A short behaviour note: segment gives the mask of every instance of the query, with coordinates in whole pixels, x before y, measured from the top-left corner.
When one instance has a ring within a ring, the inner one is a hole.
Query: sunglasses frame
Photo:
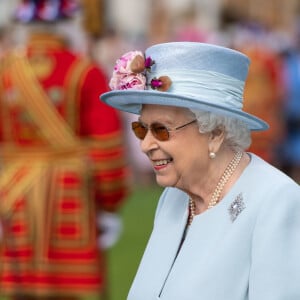
[[[198,120],[196,119],[195,119],[191,121],[175,128],[170,128],[163,124],[158,122],[156,122],[152,123],[149,127],[140,121],[136,121],[131,123],[131,126],[132,130],[137,138],[141,140],[144,140],[150,128],[151,133],[157,140],[162,141],[168,141],[170,138],[170,132],[175,131],[176,131],[196,122]],[[140,137],[135,130],[139,128],[141,128],[145,129],[145,133],[144,137]],[[162,138],[159,134],[159,130],[165,130],[166,136],[166,138]]]

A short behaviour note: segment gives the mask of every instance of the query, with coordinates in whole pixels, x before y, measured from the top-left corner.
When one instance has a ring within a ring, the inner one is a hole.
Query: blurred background
[[[217,44],[231,47],[246,53],[252,61],[245,90],[245,110],[266,120],[270,125],[270,130],[263,133],[253,133],[253,142],[250,151],[256,153],[300,182],[300,0],[294,0],[184,0],[82,0],[83,13],[79,21],[83,24],[86,35],[84,39],[78,34],[75,26],[73,32],[69,32],[74,41],[74,51],[90,57],[103,69],[109,78],[116,60],[124,52],[135,49],[143,51],[152,44],[173,41],[191,41]],[[156,184],[150,167],[146,159],[139,151],[139,145],[129,130],[128,124],[135,117],[124,113],[123,115],[129,161],[133,168],[132,177],[133,191],[121,212],[124,226],[122,236],[118,242],[107,254],[109,262],[109,281],[111,300],[120,300],[125,299],[151,230],[155,207],[161,190]],[[0,24],[2,49],[8,43],[15,45],[22,44],[22,36],[19,31],[14,35],[14,26],[11,17],[18,2],[17,0],[0,0]]]

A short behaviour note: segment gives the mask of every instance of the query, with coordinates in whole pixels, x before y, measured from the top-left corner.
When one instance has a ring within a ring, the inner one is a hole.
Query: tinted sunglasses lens
[[[169,139],[169,132],[167,128],[163,125],[159,123],[153,123],[151,126],[151,131],[155,138],[156,138],[161,141],[165,141]]]
[[[148,129],[139,122],[132,122],[132,129],[137,138],[141,139],[142,140],[144,139],[147,133]]]

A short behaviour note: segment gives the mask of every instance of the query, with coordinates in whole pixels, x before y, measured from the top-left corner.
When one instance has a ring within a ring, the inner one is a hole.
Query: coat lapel
[[[159,299],[159,295],[162,289],[174,262],[178,250],[181,243],[184,230],[186,225],[188,214],[188,197],[185,193],[181,192],[176,189],[168,189],[168,196],[169,201],[164,201],[164,195],[162,198],[162,207],[158,213],[150,239],[148,243],[151,247],[147,246],[142,260],[131,290],[128,297],[129,300],[131,293],[137,299],[137,294],[141,299],[148,300]],[[153,279],[153,268],[155,268],[155,276]],[[142,273],[142,277],[138,275]]]

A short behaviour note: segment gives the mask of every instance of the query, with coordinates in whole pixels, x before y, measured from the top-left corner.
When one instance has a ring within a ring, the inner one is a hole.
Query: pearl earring
[[[216,158],[216,153],[214,152],[209,152],[209,158],[213,159]]]

